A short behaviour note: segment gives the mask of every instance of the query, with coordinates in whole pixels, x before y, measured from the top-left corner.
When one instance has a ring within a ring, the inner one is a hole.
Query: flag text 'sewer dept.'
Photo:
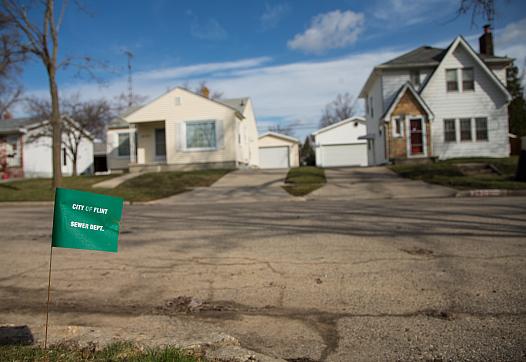
[[[48,298],[46,310],[46,326],[44,347],[47,348],[48,312],[49,308],[51,277],[51,267],[53,251],[53,247],[106,251],[116,253],[118,249],[118,240],[123,204],[123,200],[119,198],[87,192],[57,188],[55,196],[52,241],[51,245],[48,287]]]

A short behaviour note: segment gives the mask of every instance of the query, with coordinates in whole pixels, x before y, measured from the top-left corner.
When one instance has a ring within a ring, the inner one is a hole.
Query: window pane
[[[474,88],[474,77],[473,68],[466,68],[462,70],[463,90],[473,90]]]
[[[456,91],[458,90],[457,71],[456,69],[450,69],[446,70],[446,75],[447,91]]]
[[[413,85],[417,87],[420,86],[420,71],[416,70],[410,72],[410,80]]]
[[[476,139],[479,140],[483,141],[488,140],[487,118],[476,118]]]
[[[448,82],[451,81],[457,81],[457,70],[455,69],[450,69],[446,70],[446,79]]]
[[[118,136],[118,156],[129,156],[130,154],[130,138],[129,133],[119,133]]]
[[[445,119],[444,122],[444,136],[445,142],[455,142],[456,140],[456,135],[455,120],[453,119]]]
[[[460,119],[460,137],[461,141],[468,141],[472,140],[471,131],[471,119]]]
[[[215,121],[209,121],[207,122],[190,122],[186,123],[186,148],[216,148],[216,132]]]

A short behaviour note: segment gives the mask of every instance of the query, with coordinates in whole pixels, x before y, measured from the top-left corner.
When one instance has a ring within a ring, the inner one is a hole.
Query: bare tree
[[[92,78],[101,81],[96,75],[94,71],[97,67],[107,67],[104,63],[98,62],[89,56],[77,57],[70,56],[63,57],[59,63],[59,36],[66,9],[68,4],[68,0],[58,0],[59,5],[53,0],[0,0],[0,12],[6,14],[12,24],[20,40],[18,47],[23,52],[31,55],[41,62],[45,69],[48,80],[51,110],[51,114],[49,118],[52,130],[52,156],[53,174],[52,187],[59,187],[62,179],[61,168],[61,127],[62,119],[60,111],[59,90],[57,82],[57,73],[67,68],[76,68],[78,77],[86,72]],[[88,11],[80,4],[80,0],[74,2],[83,12]]]
[[[198,84],[194,89],[193,91],[196,93],[201,95],[207,98],[214,99],[220,99],[223,97],[224,93],[220,91],[214,90],[216,91],[211,91],[207,84],[207,80],[201,80]],[[190,89],[190,85],[189,81],[185,81],[182,86],[184,87],[182,88]]]
[[[66,152],[66,156],[72,161],[73,171],[73,176],[77,176],[77,163],[79,154],[81,141],[93,137],[102,137],[105,130],[105,127],[112,114],[110,105],[105,99],[85,101],[81,101],[79,95],[73,95],[67,98],[62,98],[60,104],[63,118],[62,127],[62,139],[61,146]],[[26,142],[33,142],[43,137],[52,137],[52,128],[50,122],[47,121],[51,115],[51,106],[48,100],[33,98],[27,100],[27,110],[36,119],[45,122],[38,132],[33,132]]]
[[[457,11],[459,15],[465,15],[471,12],[471,21],[472,25],[475,24],[475,19],[480,16],[481,17],[490,24],[493,24],[494,19],[495,15],[495,0],[460,0],[459,7]]]
[[[291,125],[281,126],[283,125],[277,124],[268,127],[268,131],[282,134],[290,136],[294,136],[293,126]]]
[[[336,98],[333,101],[326,105],[319,123],[320,128],[322,128],[346,119],[350,118],[355,114],[356,102],[353,96],[348,93],[338,94]]]
[[[112,110],[114,115],[118,115],[122,113],[131,108],[135,107],[144,103],[148,97],[134,93],[130,98],[130,94],[122,93],[113,98],[112,105]]]
[[[9,109],[20,99],[22,92],[22,88],[18,81],[18,76],[20,72],[20,64],[25,60],[26,56],[25,51],[19,47],[20,38],[15,30],[13,23],[7,14],[0,10],[0,119],[9,117]]]
[[[40,60],[45,67],[48,78],[51,106],[51,113],[50,122],[52,126],[52,137],[53,141],[52,150],[53,178],[52,185],[54,188],[60,186],[62,177],[61,170],[61,122],[59,100],[59,92],[56,78],[57,70],[59,67],[58,59],[59,33],[64,16],[67,1],[63,0],[62,5],[57,17],[55,11],[55,4],[54,0],[45,0],[38,2],[41,6],[30,9],[31,6],[38,3],[32,2],[25,3],[15,0],[2,0],[3,11],[10,17],[23,40],[22,48],[26,50]],[[39,19],[30,19],[30,10],[32,14],[38,14]]]

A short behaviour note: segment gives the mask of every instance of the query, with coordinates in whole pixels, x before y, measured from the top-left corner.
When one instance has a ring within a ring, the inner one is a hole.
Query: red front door
[[[423,154],[424,151],[423,142],[422,119],[410,119],[410,145],[411,155],[416,155]]]

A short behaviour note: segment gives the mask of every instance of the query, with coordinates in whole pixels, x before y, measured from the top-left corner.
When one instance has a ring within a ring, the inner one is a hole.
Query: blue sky
[[[112,97],[126,91],[126,58],[122,50],[133,51],[134,92],[152,98],[184,82],[193,85],[205,79],[211,89],[224,92],[224,98],[250,96],[253,100],[259,129],[264,132],[271,124],[294,125],[295,135],[301,138],[316,129],[323,107],[339,93],[348,92],[356,96],[373,66],[421,45],[446,46],[459,34],[464,35],[477,50],[477,36],[481,33],[482,19],[472,26],[470,16],[456,17],[458,0],[375,0],[365,1],[331,0],[261,1],[257,0],[191,1],[152,0],[148,1],[95,0],[86,2],[88,13],[81,11],[70,1],[61,32],[61,57],[88,55],[109,65],[112,72],[102,71],[98,75],[106,81],[103,86],[85,78],[79,78],[72,69],[63,71],[58,79],[63,94],[79,92],[85,98]],[[497,1],[497,13],[494,30],[497,53],[517,58],[519,66],[523,67],[526,55],[526,2],[519,0]],[[22,79],[27,94],[47,96],[47,81],[43,66],[34,60],[26,66]]]

